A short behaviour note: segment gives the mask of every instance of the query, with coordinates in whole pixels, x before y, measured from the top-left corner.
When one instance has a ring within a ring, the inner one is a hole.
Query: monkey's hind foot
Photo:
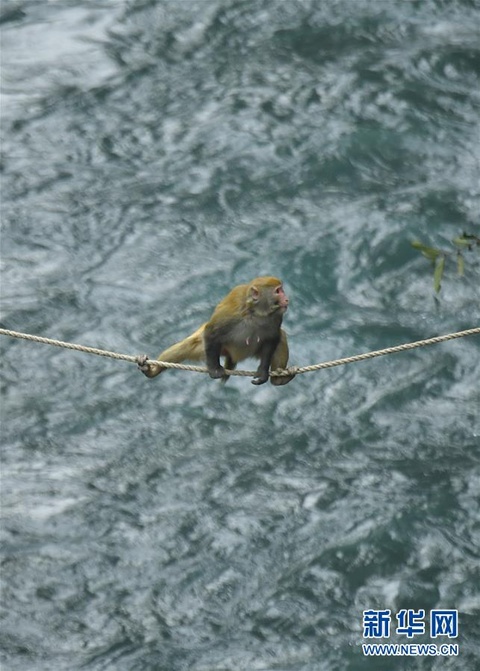
[[[282,386],[294,379],[295,375],[295,373],[294,373],[290,375],[276,376],[271,376],[270,379],[271,384],[275,386]],[[285,372],[285,370],[283,369],[277,369],[277,372]],[[291,367],[288,371],[292,370]]]

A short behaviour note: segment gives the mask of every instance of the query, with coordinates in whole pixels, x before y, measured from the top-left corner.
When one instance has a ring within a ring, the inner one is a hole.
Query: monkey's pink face
[[[274,290],[276,304],[281,308],[284,313],[288,307],[289,300],[285,293],[282,284]]]

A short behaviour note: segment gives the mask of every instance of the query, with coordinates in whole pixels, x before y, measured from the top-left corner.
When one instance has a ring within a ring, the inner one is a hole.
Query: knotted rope
[[[278,377],[315,371],[367,360],[386,355],[393,354],[472,335],[480,335],[480,326],[465,330],[377,350],[302,367],[290,367],[284,371],[272,371],[271,376]],[[13,337],[87,353],[138,364],[138,356],[123,354],[110,351],[44,337],[19,332],[1,328],[0,335]],[[147,363],[159,363],[162,367],[202,373],[209,373],[206,367],[159,361],[147,359]],[[235,371],[225,371],[230,375],[255,377],[256,371],[233,370]]]

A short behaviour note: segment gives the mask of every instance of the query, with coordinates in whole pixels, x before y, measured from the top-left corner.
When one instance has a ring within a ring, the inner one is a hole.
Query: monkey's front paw
[[[269,377],[268,375],[260,375],[262,376],[257,376],[252,379],[251,383],[255,385],[259,385],[263,384],[267,382]]]
[[[213,379],[218,379],[227,377],[229,377],[225,375],[225,370],[223,366],[219,366],[214,368],[209,368],[208,372],[209,372],[210,377]]]

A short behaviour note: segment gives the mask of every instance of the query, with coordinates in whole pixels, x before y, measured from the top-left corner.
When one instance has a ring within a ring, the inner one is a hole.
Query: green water
[[[434,300],[430,265],[409,243],[416,238],[445,250],[463,230],[480,236],[480,4],[475,0],[158,0],[49,2],[5,0],[0,11],[2,34],[2,327],[124,352],[154,354],[196,328],[231,287],[263,273],[282,277],[291,303],[285,319],[293,364],[304,365],[480,325],[480,254],[465,253],[465,277],[456,277],[454,258],[448,258],[440,299]],[[147,381],[132,365],[2,337],[2,623],[0,629],[2,671],[426,671],[480,669],[480,340],[477,336],[365,363],[303,375],[285,387],[253,387],[248,379],[233,377],[225,388],[203,375],[173,371]],[[434,641],[459,644],[459,656],[364,657],[363,609],[425,609],[426,634],[410,639],[392,631],[389,642],[427,642],[430,609],[459,610],[458,638]]]

